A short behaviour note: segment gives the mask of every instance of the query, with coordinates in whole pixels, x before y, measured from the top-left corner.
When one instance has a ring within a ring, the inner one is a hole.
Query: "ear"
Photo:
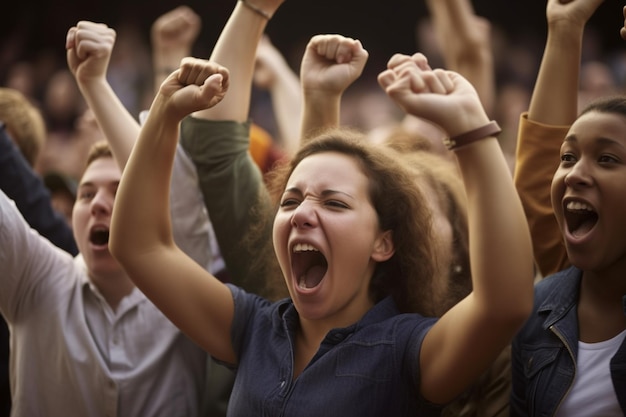
[[[388,231],[381,232],[374,245],[374,248],[372,254],[372,259],[378,262],[383,262],[387,260],[392,257],[395,252],[395,246],[393,240],[393,232],[390,230],[386,230]]]

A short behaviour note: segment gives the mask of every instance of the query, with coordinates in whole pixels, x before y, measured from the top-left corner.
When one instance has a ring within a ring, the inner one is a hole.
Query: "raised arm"
[[[546,10],[548,33],[543,56],[538,75],[532,95],[528,114],[522,116],[516,154],[514,177],[515,184],[523,203],[532,237],[535,260],[540,271],[543,276],[559,271],[569,264],[559,229],[553,214],[550,196],[550,186],[554,172],[559,164],[559,152],[563,138],[578,114],[577,103],[583,34],[586,23],[604,0],[572,0],[566,3],[559,0],[548,0]]]
[[[183,5],[171,10],[158,17],[152,24],[150,33],[152,49],[152,58],[154,77],[154,92],[158,92],[161,84],[175,69],[179,67],[181,60],[185,57],[192,55],[192,47],[200,32],[201,26],[201,18],[190,7]]]
[[[457,72],[464,76],[476,89],[485,109],[488,115],[492,113],[495,100],[495,71],[491,39],[491,25],[489,21],[475,14],[471,0],[427,0],[426,4],[432,17],[435,31],[447,69]]]
[[[369,56],[368,52],[364,49],[360,41],[340,35],[316,35],[311,38],[305,50],[301,65],[300,72],[303,100],[303,109],[301,123],[301,137],[305,138],[320,129],[339,126],[340,116],[341,99],[344,92],[362,73]]]
[[[265,274],[260,268],[266,267],[253,261],[257,246],[251,242],[250,231],[253,226],[262,225],[254,238],[264,240],[271,235],[271,217],[273,213],[263,181],[262,174],[250,155],[249,107],[256,53],[256,49],[268,21],[266,17],[274,14],[284,0],[246,0],[237,2],[213,50],[211,60],[230,69],[228,96],[216,107],[197,112],[183,120],[181,134],[181,144],[196,166],[201,190],[230,279],[250,292],[260,293],[265,287]]]
[[[467,80],[455,72],[425,69],[423,55],[417,54],[412,57],[397,54],[389,60],[388,69],[379,75],[379,82],[389,96],[407,112],[437,124],[451,137],[454,151],[462,174],[468,200],[468,208],[470,260],[473,292],[443,315],[430,331],[423,342],[420,356],[421,394],[434,403],[444,403],[451,400],[479,377],[508,344],[531,311],[533,294],[533,265],[530,238],[522,207],[513,185],[507,164],[495,136],[498,130],[493,128],[475,90]],[[463,146],[463,135],[469,132],[473,140]]]
[[[139,132],[139,124],[127,110],[119,99],[106,79],[106,74],[117,32],[103,24],[86,21],[80,21],[77,25],[69,29],[66,39],[67,60],[68,65],[78,84],[80,91],[94,114],[111,147],[112,152],[121,169],[123,169]]]
[[[111,252],[118,260],[135,284],[182,330],[207,351],[218,358],[232,363],[235,359],[230,340],[230,325],[233,314],[233,300],[228,288],[181,251],[174,243],[169,216],[169,195],[170,177],[177,145],[179,123],[189,113],[214,105],[220,101],[228,86],[228,73],[225,68],[211,62],[185,57],[180,69],[169,76],[156,96],[122,177],[113,211],[109,245]]]
[[[256,48],[269,21],[284,0],[246,0],[237,2],[234,10],[221,33],[211,55],[210,59],[227,67],[231,72],[231,90],[220,106],[198,112],[193,116],[216,120],[232,120],[240,122],[248,121],[249,114],[251,90],[256,54]]]
[[[270,93],[274,115],[277,123],[280,140],[283,148],[288,155],[293,155],[297,150],[300,144],[299,125],[301,114],[302,101],[299,77],[291,68],[283,55],[272,43],[268,36],[264,35],[261,39],[256,52],[255,70],[253,76],[253,81],[256,88],[266,90]]]

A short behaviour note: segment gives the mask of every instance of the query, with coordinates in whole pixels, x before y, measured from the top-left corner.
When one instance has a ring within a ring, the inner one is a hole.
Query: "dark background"
[[[0,17],[0,33],[2,41],[2,54],[6,60],[7,56],[25,58],[45,48],[52,48],[64,55],[63,44],[67,29],[81,19],[103,22],[113,27],[129,22],[139,28],[147,41],[150,25],[159,15],[181,4],[187,4],[203,17],[203,27],[195,55],[208,55],[221,29],[233,8],[234,0],[191,0],[184,2],[168,0],[141,1],[125,0],[38,0],[4,0]],[[415,23],[427,13],[422,0],[286,0],[269,25],[267,31],[275,45],[286,54],[298,54],[311,35],[319,33],[338,33],[360,39],[375,62],[383,62],[395,52],[409,53],[416,52]],[[476,13],[491,20],[514,42],[521,37],[535,36],[542,42],[545,35],[545,0],[473,0]],[[589,24],[597,31],[602,48],[615,48],[623,42],[619,36],[619,29],[623,23],[622,11],[624,1],[606,0]]]

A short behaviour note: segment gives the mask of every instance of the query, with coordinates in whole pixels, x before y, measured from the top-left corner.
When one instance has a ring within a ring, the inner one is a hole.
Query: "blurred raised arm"
[[[80,91],[94,114],[111,147],[112,152],[118,164],[123,169],[139,133],[139,123],[128,111],[113,90],[106,78],[108,66],[116,37],[116,31],[104,24],[86,21],[81,21],[75,26],[70,28],[66,37],[66,48],[68,65],[78,84]]]
[[[272,43],[268,36],[264,35],[261,39],[256,52],[256,60],[253,81],[256,88],[266,90],[270,93],[274,115],[277,123],[281,143],[287,155],[293,155],[297,150],[300,144],[299,123],[301,115],[302,101],[299,77],[291,68],[283,55]]]
[[[447,69],[455,71],[464,76],[477,90],[487,114],[492,114],[495,100],[495,71],[491,39],[491,23],[486,19],[475,14],[471,0],[427,0],[426,4],[432,17],[436,36],[441,46],[441,52]]]
[[[185,57],[192,55],[192,51],[193,45],[199,35],[201,27],[201,18],[189,6],[181,5],[167,12],[160,16],[153,22],[150,33],[152,49],[152,58],[154,77],[154,92],[158,92],[161,84],[180,64],[181,60]]]

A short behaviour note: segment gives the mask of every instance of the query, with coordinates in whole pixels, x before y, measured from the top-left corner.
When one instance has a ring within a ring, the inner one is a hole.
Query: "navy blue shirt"
[[[300,416],[304,417],[393,416],[439,416],[440,407],[427,402],[419,395],[419,353],[424,336],[437,319],[423,317],[417,314],[400,314],[391,297],[379,302],[358,322],[346,328],[334,329],[328,333],[315,356],[299,376],[293,380],[294,348],[295,335],[298,324],[298,313],[289,299],[273,303],[229,284],[234,297],[235,312],[232,330],[233,345],[239,361],[236,378],[229,404],[228,416]]]
[[[72,230],[63,217],[53,209],[49,192],[40,176],[34,171],[7,133],[4,124],[0,120],[0,189],[10,198],[14,201],[17,207],[31,227],[58,247],[75,256],[78,252]]]

